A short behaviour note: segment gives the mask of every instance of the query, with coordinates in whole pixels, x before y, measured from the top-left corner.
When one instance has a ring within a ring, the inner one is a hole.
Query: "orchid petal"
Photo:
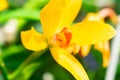
[[[82,0],[50,0],[50,1],[42,10],[40,14],[40,17],[41,23],[43,27],[43,31],[45,35],[47,38],[52,36],[56,33],[60,32],[63,28],[71,24],[77,15],[81,6]]]
[[[47,42],[45,40],[44,36],[36,31],[35,30],[32,26],[32,29],[27,31],[22,31],[21,34],[21,39],[23,44],[25,48],[30,49],[28,50],[38,51],[42,50],[48,47]]]
[[[85,16],[84,21],[100,21],[104,22],[103,18],[100,18],[102,17],[98,15],[100,14],[92,13],[88,13],[86,17]]]
[[[82,57],[84,57],[88,55],[90,51],[91,47],[91,45],[84,45],[86,46],[82,46],[80,49],[80,52],[79,52]]]
[[[69,27],[69,30],[71,30],[72,36],[71,43],[75,43],[81,46],[94,44],[98,44],[97,43],[106,41],[112,38],[115,34],[116,33],[114,29],[108,24],[103,23],[98,21],[87,21],[79,23],[78,23],[74,25],[71,27]]]
[[[103,67],[107,67],[109,64],[110,58],[110,54],[109,41],[105,41],[107,42],[102,42],[98,44],[96,44],[95,43],[94,48],[98,50],[102,53],[103,59]]]
[[[66,69],[78,80],[89,80],[89,79],[83,67],[80,63],[74,56],[69,53],[68,52],[68,51],[62,48],[56,47],[51,47],[50,50],[52,55],[56,62]]]

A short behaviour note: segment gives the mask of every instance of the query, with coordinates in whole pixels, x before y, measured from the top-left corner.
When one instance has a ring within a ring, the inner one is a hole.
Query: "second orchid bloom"
[[[117,16],[114,11],[110,8],[105,8],[101,10],[97,13],[89,13],[84,19],[84,21],[97,21],[104,22],[105,23],[104,19],[107,17],[109,17],[114,24],[118,23],[117,22]],[[102,53],[103,61],[103,67],[107,67],[109,65],[110,57],[110,48],[109,41],[104,41],[106,42],[100,42],[96,44],[94,44],[94,48],[101,52]],[[83,57],[87,56],[90,50],[92,45],[84,45],[86,46],[81,46],[80,51],[79,52],[82,57]]]
[[[97,43],[106,41],[110,39],[115,35],[115,31],[110,25],[105,23],[101,21],[85,21],[71,25],[77,15],[79,11],[81,6],[82,0],[50,0],[48,4],[44,7],[40,13],[40,20],[42,25],[43,33],[43,34],[38,32],[33,28],[30,30],[26,31],[22,31],[21,34],[22,44],[23,42],[24,47],[30,50],[37,51],[43,50],[47,48],[49,48],[50,51],[55,61],[67,70],[78,80],[89,80],[88,76],[87,76],[86,72],[80,62],[75,58],[73,54],[79,52],[79,47],[81,46],[95,44]]]

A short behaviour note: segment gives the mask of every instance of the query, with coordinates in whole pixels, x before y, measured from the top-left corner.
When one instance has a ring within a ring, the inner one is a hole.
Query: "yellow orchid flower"
[[[113,10],[109,8],[106,8],[102,10],[97,13],[89,13],[84,20],[85,21],[89,21],[87,20],[92,21],[99,21],[104,22],[104,18],[109,17],[112,21],[112,22],[116,23],[117,21],[117,17]],[[109,41],[104,41],[106,42],[101,42],[97,44],[94,45],[94,48],[98,50],[102,53],[103,57],[103,67],[107,67],[109,65],[110,55],[110,50]],[[91,48],[91,45],[84,45],[86,46],[82,46],[80,49],[80,55],[83,57],[87,56]]]
[[[78,53],[79,49],[79,46],[89,45],[101,42],[101,41],[105,41],[111,38],[115,35],[115,30],[109,25],[102,22],[96,21],[84,21],[80,23],[77,23],[71,26],[70,24],[73,22],[78,13],[81,6],[82,0],[50,0],[50,2],[44,7],[40,13],[40,18],[43,30],[43,34],[39,33],[33,28],[30,30],[21,32],[21,36],[22,42],[24,46],[25,47],[30,50],[37,51],[44,50],[45,48],[49,48],[52,55],[55,61],[67,70],[78,80],[89,80],[89,79],[83,67],[79,61],[75,58],[73,54],[76,53]],[[89,27],[90,26],[92,27]]]
[[[0,11],[1,11],[7,8],[8,6],[8,4],[6,0],[0,0]]]

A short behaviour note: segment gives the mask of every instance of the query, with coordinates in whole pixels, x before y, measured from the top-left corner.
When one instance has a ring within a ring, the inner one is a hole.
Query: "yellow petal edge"
[[[71,73],[76,79],[77,80],[89,80],[89,79],[83,67],[77,59],[75,59],[75,57],[69,53],[64,49],[56,47],[51,47],[53,48],[50,48],[51,53],[56,62],[59,64]]]
[[[36,31],[35,30],[32,26],[31,30],[23,31],[21,33],[21,39],[24,46],[26,48],[30,50],[37,51],[39,51],[48,47],[47,43],[43,35],[39,33]]]
[[[110,58],[110,54],[109,41],[105,41],[107,42],[102,42],[98,44],[95,44],[94,47],[95,49],[100,51],[102,53],[103,61],[103,67],[107,67],[109,64]]]
[[[79,23],[78,23],[74,25],[71,27],[68,28],[71,30],[72,34],[72,38],[71,43],[75,43],[80,45],[81,46],[87,45],[96,44],[100,42],[104,42],[110,39],[114,36],[115,36],[116,32],[113,28],[111,28],[113,27],[108,24],[102,23],[104,22],[96,21],[87,21]]]
[[[66,27],[71,24],[77,15],[81,6],[82,0],[50,0],[50,2],[41,10],[40,15],[41,25],[42,23],[43,31],[44,33],[47,38],[54,35],[54,34],[59,32],[65,27]]]

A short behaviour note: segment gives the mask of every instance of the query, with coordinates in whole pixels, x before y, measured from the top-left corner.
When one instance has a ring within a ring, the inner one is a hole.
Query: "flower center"
[[[70,43],[72,36],[72,34],[70,30],[66,28],[65,28],[59,33],[55,34],[54,38],[50,39],[52,41],[49,41],[53,44],[51,45],[58,46],[67,50],[68,52],[69,53],[74,54],[74,55],[79,52],[80,48],[80,46],[74,43]]]
[[[55,35],[55,39],[57,44],[61,47],[65,47],[69,44],[72,37],[72,33],[66,28],[64,28],[61,32]]]

